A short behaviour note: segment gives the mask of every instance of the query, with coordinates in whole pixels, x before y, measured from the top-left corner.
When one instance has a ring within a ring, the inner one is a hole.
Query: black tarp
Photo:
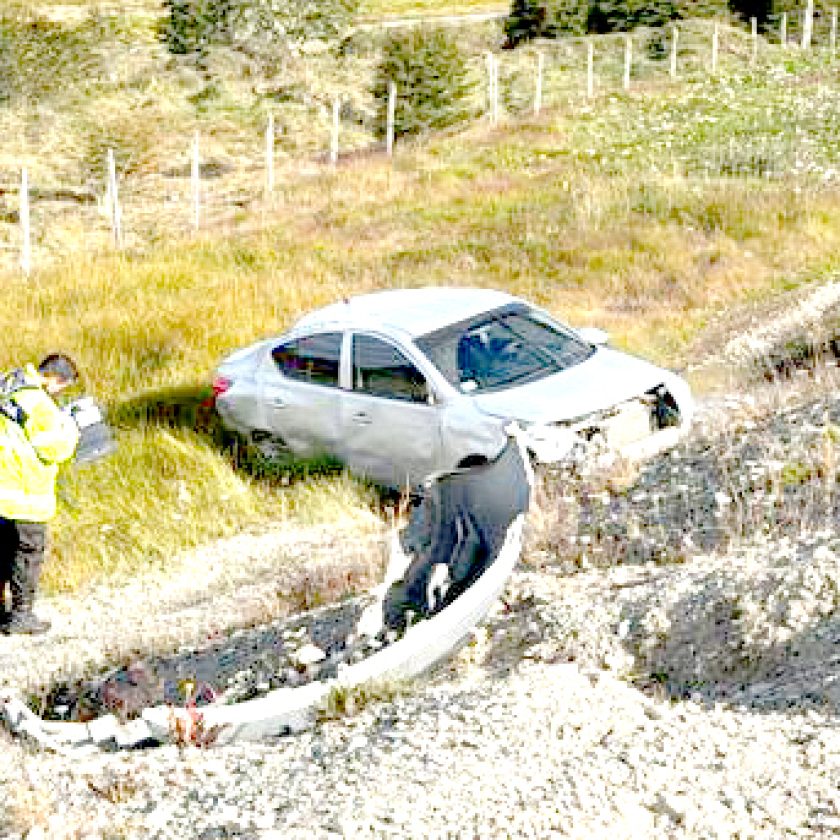
[[[511,436],[500,454],[492,461],[436,475],[426,482],[421,500],[411,509],[409,523],[400,535],[400,542],[410,562],[403,577],[389,588],[383,603],[383,618],[386,629],[404,631],[409,611],[417,618],[429,617],[450,604],[472,584],[497,557],[505,541],[509,527],[519,515],[527,512],[530,498],[530,468],[517,440]]]

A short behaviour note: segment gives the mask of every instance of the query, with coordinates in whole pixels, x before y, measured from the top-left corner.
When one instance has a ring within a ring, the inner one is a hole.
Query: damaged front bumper
[[[616,457],[631,461],[642,461],[671,448],[679,442],[690,427],[694,411],[694,403],[687,386],[679,387],[660,385],[640,396],[591,415],[558,422],[529,424],[526,428],[528,447],[537,462],[548,465],[561,463],[586,461],[596,457]]]

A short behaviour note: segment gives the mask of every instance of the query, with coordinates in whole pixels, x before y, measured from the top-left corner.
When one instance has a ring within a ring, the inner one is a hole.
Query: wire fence
[[[25,276],[71,252],[98,252],[105,248],[136,248],[193,231],[217,230],[282,201],[284,183],[292,179],[321,176],[359,155],[376,155],[392,160],[400,155],[402,139],[395,136],[395,114],[400,106],[400,90],[393,82],[389,87],[385,139],[375,137],[352,112],[347,120],[345,99],[335,94],[329,108],[318,111],[308,132],[309,154],[290,155],[277,149],[276,111],[268,112],[263,129],[232,140],[198,132],[183,138],[183,155],[166,170],[135,175],[120,174],[120,148],[107,148],[100,186],[41,186],[25,165],[5,173],[5,183],[0,182],[0,250],[10,270],[16,266]],[[653,96],[662,85],[750,71],[761,72],[783,60],[787,51],[820,50],[829,63],[836,59],[838,17],[837,11],[809,20],[781,15],[760,36],[755,19],[747,29],[709,21],[686,21],[662,29],[640,29],[629,33],[542,41],[514,51],[488,51],[469,60],[471,114],[493,127],[508,118],[519,118],[559,107],[578,107],[605,94],[634,92]],[[369,100],[368,113],[380,106]]]

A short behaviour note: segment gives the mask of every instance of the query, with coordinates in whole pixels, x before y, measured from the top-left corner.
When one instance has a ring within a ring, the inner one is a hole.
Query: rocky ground
[[[262,838],[399,836],[670,837],[827,837],[840,835],[840,534],[837,503],[840,412],[837,372],[821,371],[819,382],[810,376],[705,403],[694,435],[674,452],[637,471],[606,471],[547,483],[532,514],[526,556],[492,615],[466,648],[425,680],[347,697],[311,731],[265,743],[203,749],[171,746],[120,754],[95,753],[69,762],[0,735],[0,837]],[[42,604],[57,628],[44,639],[0,638],[0,682],[32,692],[45,671],[58,680],[169,649],[188,657],[195,646],[227,635],[227,627],[279,621],[277,633],[289,628],[275,606],[292,554],[326,573],[343,557],[356,569],[382,568],[383,528],[243,535],[176,561],[167,576]],[[314,639],[320,611],[305,627],[299,643]]]

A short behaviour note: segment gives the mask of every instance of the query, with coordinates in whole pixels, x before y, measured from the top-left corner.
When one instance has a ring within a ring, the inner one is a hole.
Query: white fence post
[[[342,103],[337,95],[333,100],[330,152],[330,162],[333,166],[337,165],[339,150],[340,107]]]
[[[784,49],[787,47],[787,12],[783,12],[781,16],[780,29],[780,43]]]
[[[672,36],[670,62],[670,75],[672,79],[676,79],[677,75],[677,59],[678,53],[679,31],[678,27],[674,26],[672,30]]]
[[[594,45],[592,39],[587,39],[587,97],[591,99],[594,95]]]
[[[498,58],[494,53],[492,62],[493,72],[493,126],[498,125],[499,119],[499,63]]]
[[[107,149],[107,187],[109,208],[115,247],[120,249],[122,246],[121,208],[119,198],[116,173],[115,158],[113,149]]]
[[[275,132],[274,118],[273,113],[269,113],[265,135],[266,180],[265,186],[267,198],[273,194],[275,184],[274,167],[274,154]]]
[[[757,17],[750,17],[751,31],[751,63],[754,64],[757,62],[758,48]]]
[[[836,7],[833,7],[831,11],[831,23],[829,47],[830,47],[830,57],[832,61],[834,60],[836,53],[837,33],[838,23],[838,11]]]
[[[632,37],[628,35],[625,39],[624,70],[623,77],[623,87],[625,91],[630,89],[630,83],[632,59]]]
[[[485,56],[487,77],[487,110],[492,125],[493,115],[493,103],[494,99],[493,94],[493,53],[488,51]]]
[[[389,158],[393,155],[395,124],[396,90],[396,84],[391,80],[388,87],[387,119],[386,124],[386,151]]]
[[[32,264],[31,257],[31,236],[29,195],[28,172],[25,166],[21,173],[21,179],[19,199],[19,213],[21,232],[21,252],[20,263],[23,273],[28,277],[31,271]]]
[[[712,40],[711,69],[712,73],[716,73],[718,65],[719,39],[719,27],[716,21],[713,26]]]
[[[200,224],[201,201],[200,188],[200,157],[199,134],[198,130],[195,131],[192,147],[191,172],[191,177],[193,208],[193,226],[195,230],[199,230]]]
[[[486,56],[486,60],[488,79],[488,109],[490,116],[491,125],[495,127],[498,123],[499,115],[499,82],[498,61],[495,55],[491,52],[487,52]]]
[[[539,115],[542,105],[542,89],[544,62],[544,54],[538,51],[537,57],[534,102],[534,114]]]
[[[801,43],[802,49],[810,49],[812,38],[814,7],[814,0],[807,0],[803,24],[802,39]]]

